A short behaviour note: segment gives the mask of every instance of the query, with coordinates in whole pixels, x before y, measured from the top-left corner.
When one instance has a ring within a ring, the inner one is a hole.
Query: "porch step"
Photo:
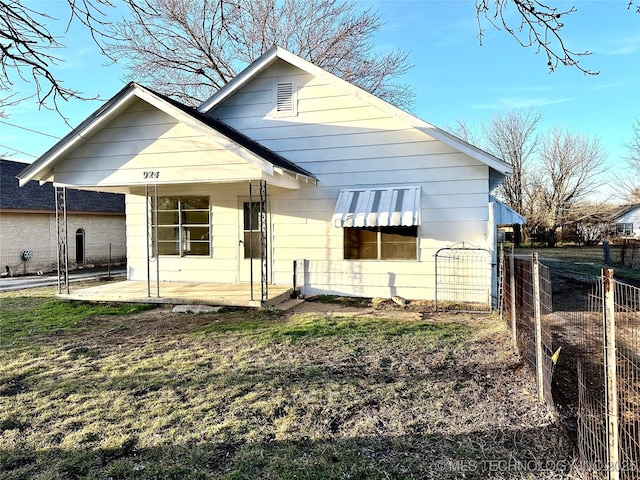
[[[216,313],[222,309],[222,306],[203,305],[195,304],[181,304],[173,307],[172,312],[175,313],[192,313],[196,314],[207,313]]]
[[[275,307],[280,304],[289,300],[293,291],[293,288],[290,288],[285,291],[275,296],[270,298],[266,301],[264,306],[268,308]],[[261,300],[255,300],[253,301],[249,301],[249,306],[261,308],[263,306]]]
[[[275,306],[276,309],[279,310],[284,311],[288,311],[292,309],[305,302],[305,300],[296,298],[297,299],[293,299],[287,300]]]

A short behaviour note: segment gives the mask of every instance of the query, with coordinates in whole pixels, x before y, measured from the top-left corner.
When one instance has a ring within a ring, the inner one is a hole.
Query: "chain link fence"
[[[87,257],[83,262],[69,262],[69,270],[95,269],[108,269],[118,267],[122,267],[126,265],[127,259],[125,255],[113,256],[105,255],[98,255]],[[6,266],[7,275],[13,276],[24,275],[41,275],[56,272],[58,268],[57,262],[52,261],[47,263],[39,262],[33,260],[30,260]]]

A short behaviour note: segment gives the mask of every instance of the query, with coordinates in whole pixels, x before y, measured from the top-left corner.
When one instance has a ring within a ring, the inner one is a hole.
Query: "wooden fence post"
[[[533,292],[534,313],[535,333],[536,368],[536,377],[538,398],[539,402],[544,403],[544,381],[543,360],[542,333],[540,299],[539,267],[538,252],[532,253],[532,270]]]
[[[515,268],[515,260],[514,247],[512,244],[511,248],[510,261],[510,283],[511,319],[512,340],[515,351],[519,354],[519,351],[517,339],[516,307],[516,299]]]
[[[615,322],[615,281],[613,277],[613,269],[603,269],[602,276],[604,299],[603,315],[604,327],[604,358],[607,416],[608,461],[607,468],[609,480],[618,480],[620,476],[619,449],[619,429],[617,383],[616,341]]]

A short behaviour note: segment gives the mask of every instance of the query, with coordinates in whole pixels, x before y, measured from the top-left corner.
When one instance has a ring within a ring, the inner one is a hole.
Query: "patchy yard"
[[[507,330],[496,316],[434,313],[421,306],[379,308],[306,303],[302,309],[286,314],[267,311],[229,310],[213,314],[175,314],[165,308],[141,311],[107,309],[95,313],[89,307],[52,301],[48,290],[2,294],[0,356],[0,477],[4,479],[272,479],[549,478],[575,478],[572,446],[565,431],[535,399],[532,377],[511,352]]]
[[[604,264],[603,246],[588,247],[572,246],[563,246],[565,247],[545,248],[520,248],[516,249],[516,255],[530,255],[534,252],[538,252],[541,262],[548,266],[555,271],[569,271],[591,275],[600,276],[602,268],[614,268],[615,276],[619,281],[636,286],[640,286],[640,272],[637,268],[633,269],[621,266],[619,262],[619,253],[611,254],[612,262],[609,266]],[[611,245],[612,252],[621,248],[621,246]]]

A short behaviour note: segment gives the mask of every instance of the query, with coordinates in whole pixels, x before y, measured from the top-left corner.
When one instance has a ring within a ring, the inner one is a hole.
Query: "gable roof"
[[[210,127],[254,153],[260,156],[274,165],[311,178],[316,179],[316,177],[311,173],[268,148],[247,136],[220,120],[204,114],[195,108],[188,106],[157,92],[147,88],[145,89],[150,92],[179,109],[196,120]]]
[[[636,210],[636,209],[640,209],[640,203],[636,204],[623,205],[612,213],[612,220],[615,221],[628,214]]]
[[[317,180],[314,175],[278,154],[255,141],[221,121],[204,114],[195,109],[131,81],[115,95],[33,163],[18,174],[21,186],[33,179],[44,181],[51,175],[52,168],[59,159],[107,121],[113,118],[126,108],[134,99],[139,98],[145,101],[179,121],[184,122],[197,129],[204,129],[209,132],[213,130],[274,166],[287,170],[294,174]]]
[[[40,186],[37,182],[31,181],[20,188],[17,175],[30,164],[0,158],[0,210],[43,211],[55,211],[55,195],[53,185],[47,184]],[[124,214],[125,210],[125,195],[98,192],[67,189],[67,212],[86,212]]]
[[[274,45],[244,70],[226,84],[197,108],[199,112],[206,113],[210,111],[232,95],[279,59],[284,61],[314,76],[318,77],[358,98],[360,98],[412,127],[477,160],[487,165],[499,175],[503,177],[511,174],[513,170],[511,165],[439,128],[394,106],[383,100],[311,63],[288,51]]]

